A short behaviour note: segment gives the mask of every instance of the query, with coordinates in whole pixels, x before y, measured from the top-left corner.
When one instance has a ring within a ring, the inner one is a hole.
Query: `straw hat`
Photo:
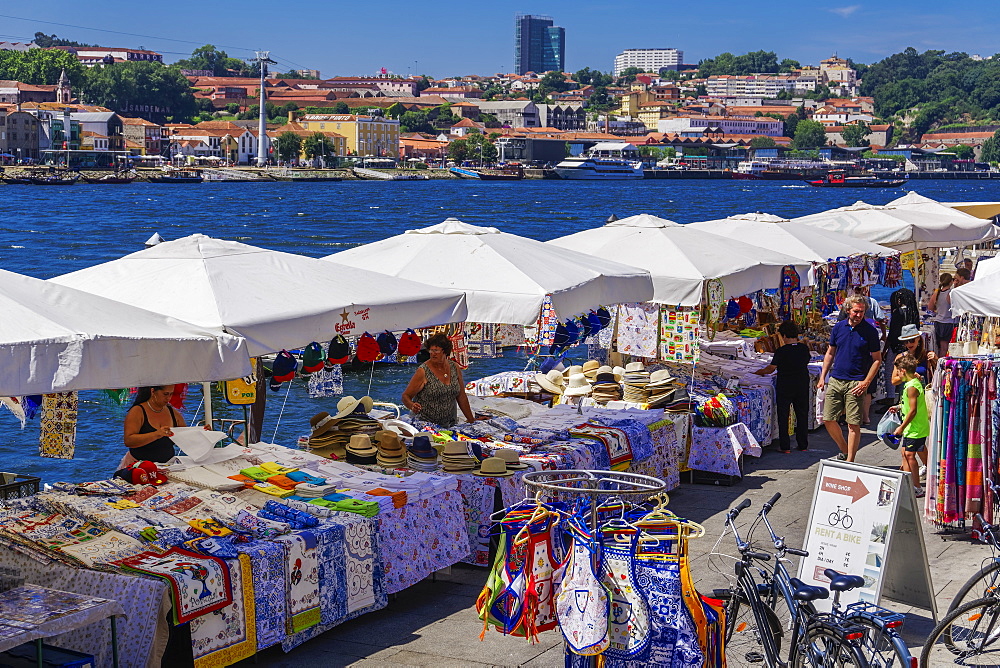
[[[650,376],[650,381],[646,388],[651,390],[656,389],[674,384],[677,380],[672,375],[668,369],[660,369],[659,370],[652,372]]]
[[[544,390],[553,394],[562,394],[565,388],[565,379],[561,371],[556,370],[552,370],[545,374],[536,374],[533,381]]]
[[[530,465],[520,462],[520,460],[518,452],[509,448],[502,448],[494,451],[494,457],[496,457],[504,460],[507,470],[521,470],[531,468]]]
[[[505,460],[499,457],[491,457],[484,460],[478,470],[473,471],[473,475],[484,477],[505,477],[513,475],[513,471],[508,470],[506,464]]]
[[[608,365],[602,365],[597,371],[597,375],[604,374],[614,374],[616,382],[621,382],[623,377],[624,369],[620,367],[617,367],[617,370]]]
[[[358,399],[352,396],[345,396],[338,402],[337,407],[338,413],[333,417],[336,419],[342,418],[352,413],[361,405],[366,413],[370,412],[373,408],[373,400],[367,396]]]
[[[595,389],[601,385],[612,385],[618,388],[619,383],[614,374],[609,372],[596,373],[596,377],[593,383]]]
[[[322,412],[317,414],[310,419],[311,429],[310,437],[317,437],[337,428],[336,419],[326,412]]]
[[[623,378],[625,373],[625,368],[620,366],[615,366],[612,370],[613,373],[620,378]]]
[[[645,368],[642,362],[635,361],[633,362],[629,362],[625,367],[623,371],[626,373],[639,372],[645,371]]]
[[[446,443],[443,451],[442,456],[469,456],[467,447],[464,441],[451,441]]]
[[[564,376],[568,379],[570,376],[578,374],[583,374],[583,367],[580,365],[571,366],[563,371]]]
[[[588,381],[592,382],[601,366],[599,362],[595,360],[587,360],[582,367],[582,372]]]
[[[355,434],[351,436],[350,441],[347,447],[347,451],[362,457],[374,456],[378,450],[372,445],[370,437],[366,434]]]
[[[568,385],[563,394],[566,396],[584,396],[590,393],[592,388],[586,377],[581,373],[577,373],[569,377]]]

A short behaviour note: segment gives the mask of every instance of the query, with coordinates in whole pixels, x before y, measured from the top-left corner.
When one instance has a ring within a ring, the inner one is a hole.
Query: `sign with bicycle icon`
[[[933,592],[916,501],[908,475],[900,471],[836,460],[820,461],[804,547],[810,555],[800,561],[799,579],[808,584],[829,586],[829,579],[823,574],[826,569],[860,575],[866,580],[863,587],[844,593],[844,604],[860,601],[877,604],[882,597],[930,610],[936,619]],[[824,601],[816,601],[817,607],[822,608]]]

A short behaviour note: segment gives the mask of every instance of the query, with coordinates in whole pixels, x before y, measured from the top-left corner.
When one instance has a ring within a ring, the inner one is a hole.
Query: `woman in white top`
[[[940,357],[947,356],[948,345],[951,341],[956,321],[951,312],[951,298],[950,291],[953,285],[953,276],[949,273],[941,273],[939,286],[932,295],[927,306],[935,313],[932,319],[934,323],[935,335],[938,346],[938,353]]]

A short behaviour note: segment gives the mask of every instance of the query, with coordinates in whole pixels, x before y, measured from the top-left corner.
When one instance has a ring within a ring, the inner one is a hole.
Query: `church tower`
[[[69,79],[64,69],[63,68],[56,89],[56,102],[60,104],[70,104],[72,100],[71,88]]]

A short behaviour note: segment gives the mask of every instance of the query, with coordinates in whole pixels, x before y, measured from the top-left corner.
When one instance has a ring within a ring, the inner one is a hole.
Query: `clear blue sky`
[[[382,0],[378,2],[282,2],[251,0],[236,2],[177,0],[166,3],[119,0],[92,2],[49,0],[43,3],[1,3],[0,40],[28,39],[38,30],[70,39],[110,46],[142,47],[162,52],[169,63],[186,55],[197,46],[211,42],[235,57],[250,57],[254,48],[270,49],[282,69],[301,67],[319,69],[323,76],[372,74],[382,67],[404,76],[418,70],[435,77],[512,71],[514,13],[548,14],[566,29],[567,69],[591,68],[610,71],[615,54],[626,48],[667,47],[682,49],[689,64],[728,50],[737,54],[760,49],[775,51],[779,57],[815,64],[833,53],[871,63],[907,47],[960,51],[988,56],[1000,51],[995,27],[1000,23],[1000,1],[991,0],[944,3],[939,0],[834,0],[823,3],[752,2],[723,0],[709,4],[584,0],[538,0],[533,3],[498,3]],[[137,34],[143,37],[98,31],[94,28]]]

